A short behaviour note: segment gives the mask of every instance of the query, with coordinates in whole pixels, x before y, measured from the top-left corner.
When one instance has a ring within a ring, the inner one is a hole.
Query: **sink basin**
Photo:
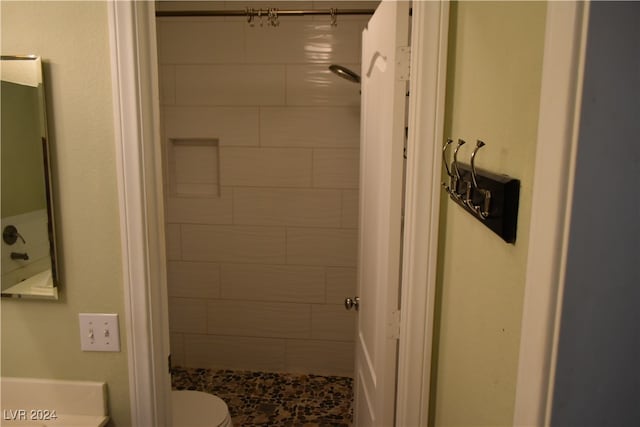
[[[106,425],[108,421],[106,396],[106,383],[99,382],[18,378],[2,377],[0,381],[1,397],[1,412],[0,425],[5,426],[30,426],[45,427],[49,426],[72,427],[101,427]]]

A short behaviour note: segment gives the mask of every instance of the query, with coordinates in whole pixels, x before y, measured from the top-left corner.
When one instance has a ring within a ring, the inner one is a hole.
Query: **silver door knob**
[[[350,297],[345,298],[344,304],[346,309],[349,310],[353,308],[357,311],[359,310],[359,297],[355,296],[357,297],[350,298]]]

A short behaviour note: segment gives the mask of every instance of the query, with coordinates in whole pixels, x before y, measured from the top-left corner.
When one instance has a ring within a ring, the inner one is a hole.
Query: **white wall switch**
[[[96,351],[119,352],[120,348],[118,318],[118,314],[106,314],[80,313],[79,317],[81,340],[81,351]]]

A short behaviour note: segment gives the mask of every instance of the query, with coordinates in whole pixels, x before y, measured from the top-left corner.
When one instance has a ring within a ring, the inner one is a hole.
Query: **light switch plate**
[[[81,351],[96,351],[119,352],[120,348],[118,320],[118,314],[113,314],[80,313],[79,317],[81,340]]]

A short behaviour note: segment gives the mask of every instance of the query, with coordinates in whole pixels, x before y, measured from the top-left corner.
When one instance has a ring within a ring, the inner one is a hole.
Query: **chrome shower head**
[[[329,66],[329,70],[341,77],[352,82],[356,83],[360,83],[361,79],[359,75],[353,71],[345,67],[340,65],[333,64]]]

